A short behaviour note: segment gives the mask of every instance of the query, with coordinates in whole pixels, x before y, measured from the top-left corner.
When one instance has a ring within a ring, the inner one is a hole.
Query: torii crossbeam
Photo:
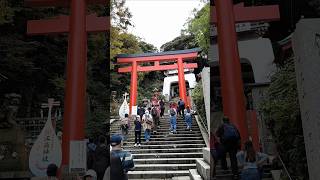
[[[160,53],[153,53],[137,54],[129,55],[123,54],[117,56],[117,63],[122,64],[127,64],[131,62],[132,66],[117,69],[119,73],[124,73],[131,72],[130,98],[130,113],[132,113],[132,107],[137,105],[137,98],[138,72],[157,71],[173,70],[178,69],[178,76],[179,94],[181,99],[188,105],[187,95],[185,83],[184,69],[194,69],[198,67],[197,63],[187,63],[183,61],[188,60],[194,60],[198,56],[199,48],[194,49],[164,52]],[[155,64],[152,66],[139,66],[138,63],[145,63],[147,62],[151,62]],[[165,65],[161,65],[160,62],[176,62],[176,64]]]
[[[248,138],[248,129],[246,121],[246,112],[244,100],[243,84],[242,80],[240,60],[239,56],[237,38],[235,27],[236,22],[270,21],[275,21],[280,19],[279,7],[277,5],[269,6],[245,7],[243,3],[234,6],[232,0],[214,0],[215,6],[211,6],[211,18],[210,22],[213,24],[217,24],[220,71],[223,106],[224,115],[228,116],[233,123],[237,126],[241,134],[242,141],[246,141]]]
[[[62,147],[62,165],[64,166],[69,164],[69,157],[70,141],[80,140],[84,139],[86,103],[86,82],[87,76],[86,72],[87,68],[87,33],[92,32],[97,32],[108,31],[110,27],[110,17],[97,17],[95,14],[87,15],[87,4],[101,4],[108,5],[109,0],[25,0],[25,4],[28,6],[55,6],[70,7],[71,11],[70,16],[61,16],[57,18],[48,20],[34,20],[28,21],[27,28],[27,33],[30,35],[53,34],[62,33],[69,33],[69,35],[67,69],[67,76],[65,93],[64,108],[63,136]]]

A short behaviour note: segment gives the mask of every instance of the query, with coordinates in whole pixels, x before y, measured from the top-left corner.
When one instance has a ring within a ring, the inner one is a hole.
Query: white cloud
[[[135,27],[130,28],[129,32],[134,34],[142,38],[147,42],[154,45],[159,49],[161,45],[167,42],[172,40],[176,37],[179,36],[182,29],[187,20],[192,14],[192,10],[195,8],[200,9],[204,4],[199,0],[127,0],[126,5],[129,9],[133,16],[131,20]]]

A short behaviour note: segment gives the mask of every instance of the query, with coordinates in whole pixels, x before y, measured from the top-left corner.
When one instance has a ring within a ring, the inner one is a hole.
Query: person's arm
[[[257,166],[260,167],[268,160],[268,155],[264,153],[260,153],[259,151],[258,156]]]

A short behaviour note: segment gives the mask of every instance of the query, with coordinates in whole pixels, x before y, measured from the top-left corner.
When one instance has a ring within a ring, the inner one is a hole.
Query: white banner
[[[120,118],[124,118],[125,116],[125,114],[129,114],[129,106],[125,97],[124,101],[121,106],[119,110],[119,114]]]
[[[85,140],[81,141],[72,141],[70,142],[70,146],[69,167],[69,172],[73,172],[82,173],[86,171],[86,152],[87,154],[86,148],[86,144],[87,144]]]
[[[61,149],[61,145],[57,136],[53,128],[51,118],[51,112],[50,112],[46,123],[40,134],[34,144],[30,152],[29,159],[29,167],[32,173],[36,176],[46,176],[46,171],[49,164],[53,163],[60,167],[61,163],[62,156]]]

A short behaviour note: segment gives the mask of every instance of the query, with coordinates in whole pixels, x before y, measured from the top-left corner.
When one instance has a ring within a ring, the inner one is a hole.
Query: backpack
[[[125,171],[123,161],[124,163],[125,156],[122,157],[122,161],[120,158],[116,153],[112,152],[111,155],[110,161],[111,163],[109,167],[110,175],[110,177],[111,179],[126,180],[127,178]]]
[[[183,106],[186,104],[182,101],[181,100],[179,105],[183,107]]]
[[[230,124],[225,124],[223,125],[224,129],[223,139],[226,140],[236,140],[240,139],[240,136],[235,126],[234,126]]]
[[[156,108],[153,108],[151,112],[152,117],[153,116],[157,116],[157,112]]]
[[[176,114],[175,110],[172,108],[170,110],[170,114],[171,116],[175,116]]]

